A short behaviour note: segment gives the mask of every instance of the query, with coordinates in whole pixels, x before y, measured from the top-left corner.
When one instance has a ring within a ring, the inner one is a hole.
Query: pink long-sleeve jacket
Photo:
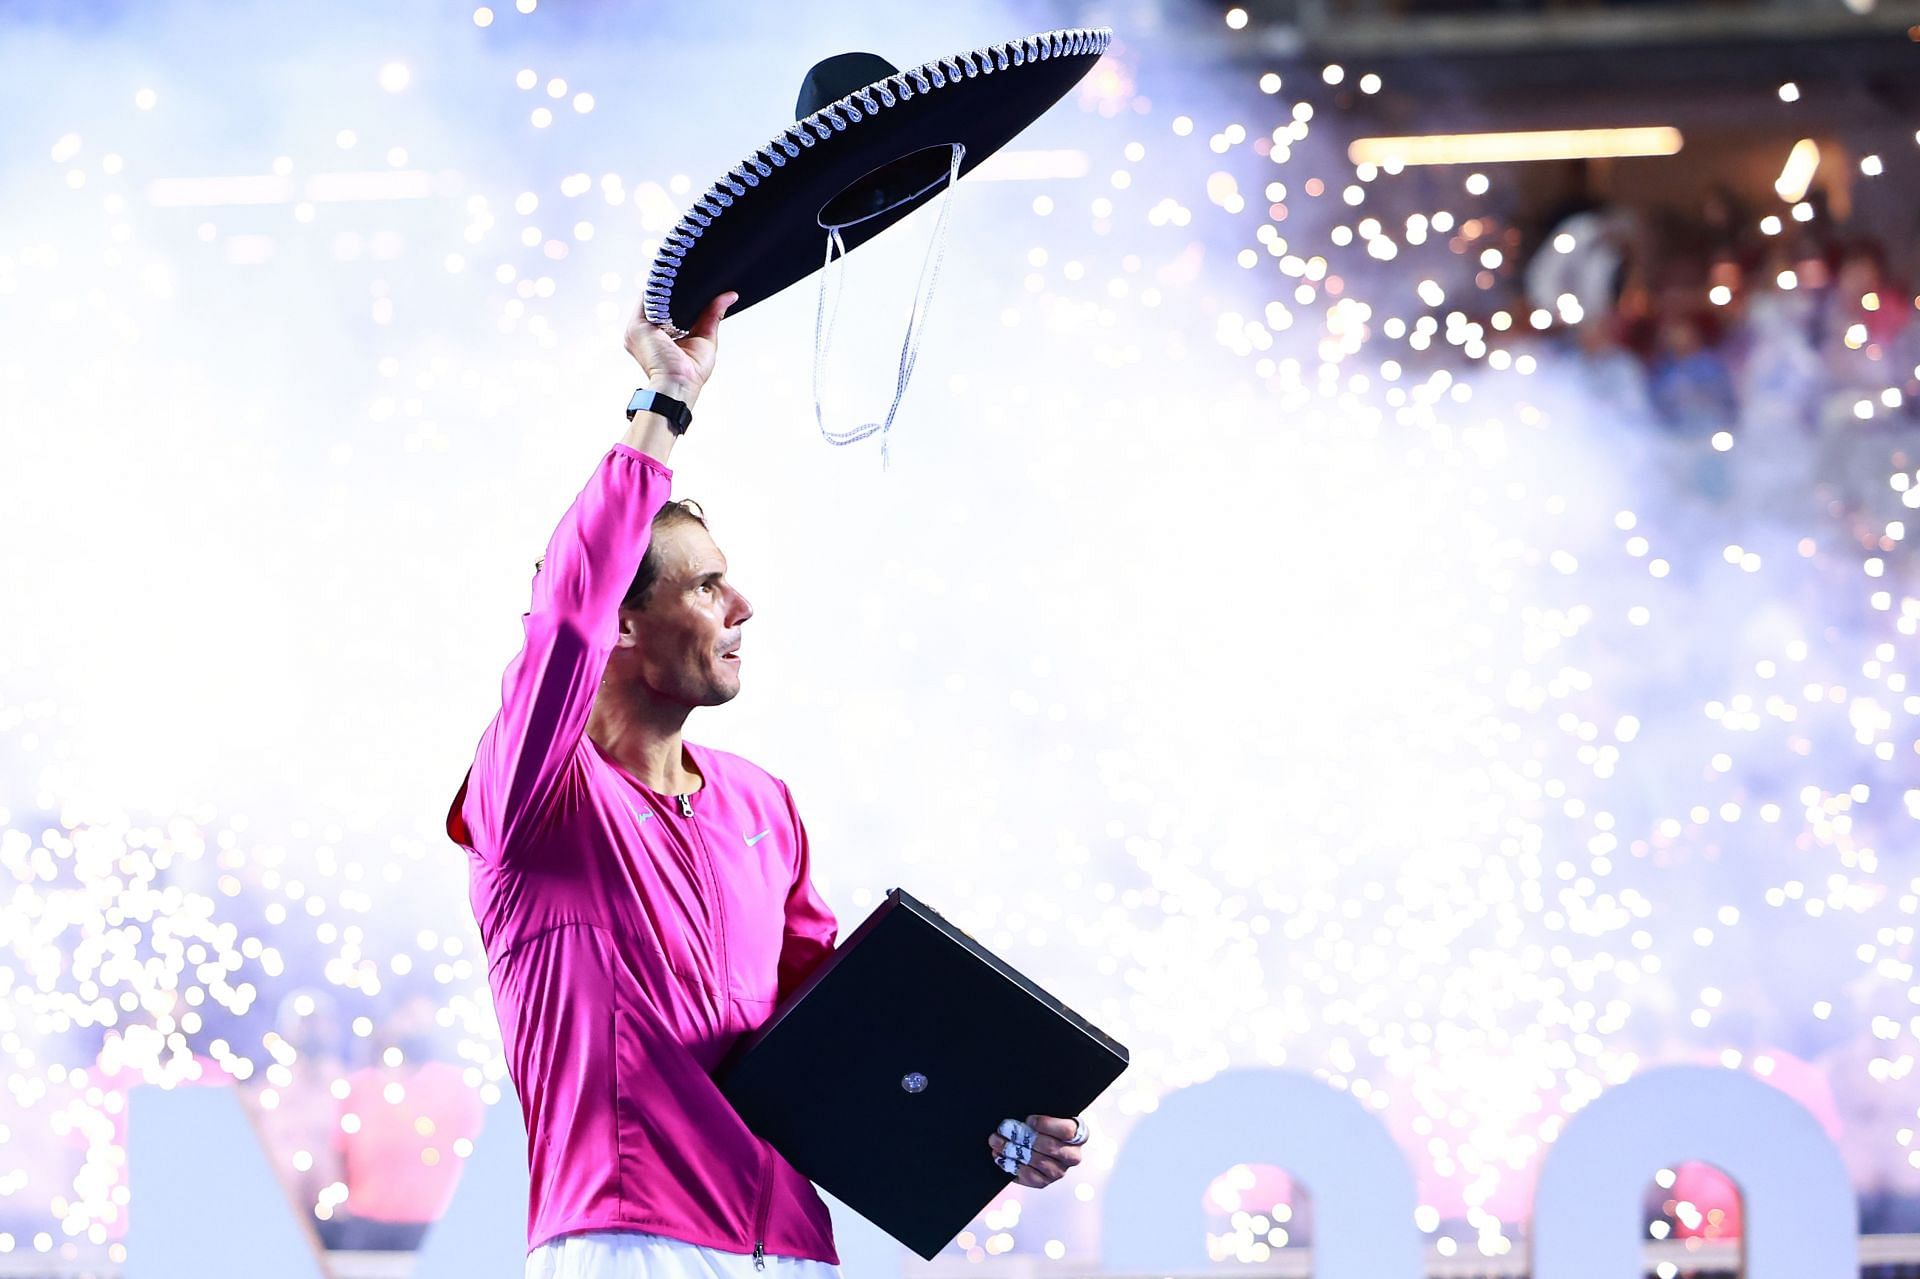
[[[529,1247],[582,1230],[634,1229],[730,1252],[780,1255],[838,1263],[828,1213],[810,1182],[745,1126],[710,1077],[716,1066],[833,948],[837,923],[810,883],[807,839],[785,784],[742,758],[687,744],[703,785],[687,797],[653,793],[599,749],[584,730],[617,633],[617,612],[647,546],[652,518],[668,499],[671,471],[625,444],[613,446],[555,531],[534,584],[523,649],[504,674],[501,703],[447,817],[448,834],[470,853],[470,901],[480,926],[508,1065],[525,1113],[530,1170]]]

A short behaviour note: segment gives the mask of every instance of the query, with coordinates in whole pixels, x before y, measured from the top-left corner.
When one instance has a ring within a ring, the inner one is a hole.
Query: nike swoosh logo
[[[744,837],[747,846],[752,847],[771,833],[770,828],[757,833],[759,834]]]

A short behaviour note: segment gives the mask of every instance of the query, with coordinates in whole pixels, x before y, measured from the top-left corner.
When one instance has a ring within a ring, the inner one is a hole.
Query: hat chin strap
[[[837,447],[881,434],[883,467],[888,461],[888,434],[912,374],[930,304],[944,257],[951,199],[965,151],[963,144],[953,143],[946,189],[941,195],[937,223],[923,263],[900,354],[895,391],[884,419],[837,432],[826,425],[821,400],[826,360],[842,290],[836,263],[844,260],[847,250],[840,232],[852,222],[827,227],[826,253],[816,311],[815,355],[813,384],[815,416],[823,438]],[[833,303],[830,309],[826,300],[831,286]]]

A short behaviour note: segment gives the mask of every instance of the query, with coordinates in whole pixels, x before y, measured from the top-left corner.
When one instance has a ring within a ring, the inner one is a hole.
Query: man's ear
[[[615,649],[634,648],[638,642],[638,628],[640,624],[640,611],[622,606],[617,613],[618,617]]]

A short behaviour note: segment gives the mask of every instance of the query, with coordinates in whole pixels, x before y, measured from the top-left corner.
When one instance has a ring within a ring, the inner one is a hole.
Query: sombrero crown
[[[850,251],[901,219],[1002,147],[1074,86],[1093,66],[1112,39],[1107,29],[1075,29],[1049,32],[944,58],[902,71],[873,53],[843,53],[815,65],[803,82],[794,122],[733,167],[696,200],[664,240],[647,279],[643,309],[648,320],[674,331],[687,331],[708,300],[729,289],[741,295],[728,314],[735,315],[821,268],[823,243],[836,232],[842,251]]]

